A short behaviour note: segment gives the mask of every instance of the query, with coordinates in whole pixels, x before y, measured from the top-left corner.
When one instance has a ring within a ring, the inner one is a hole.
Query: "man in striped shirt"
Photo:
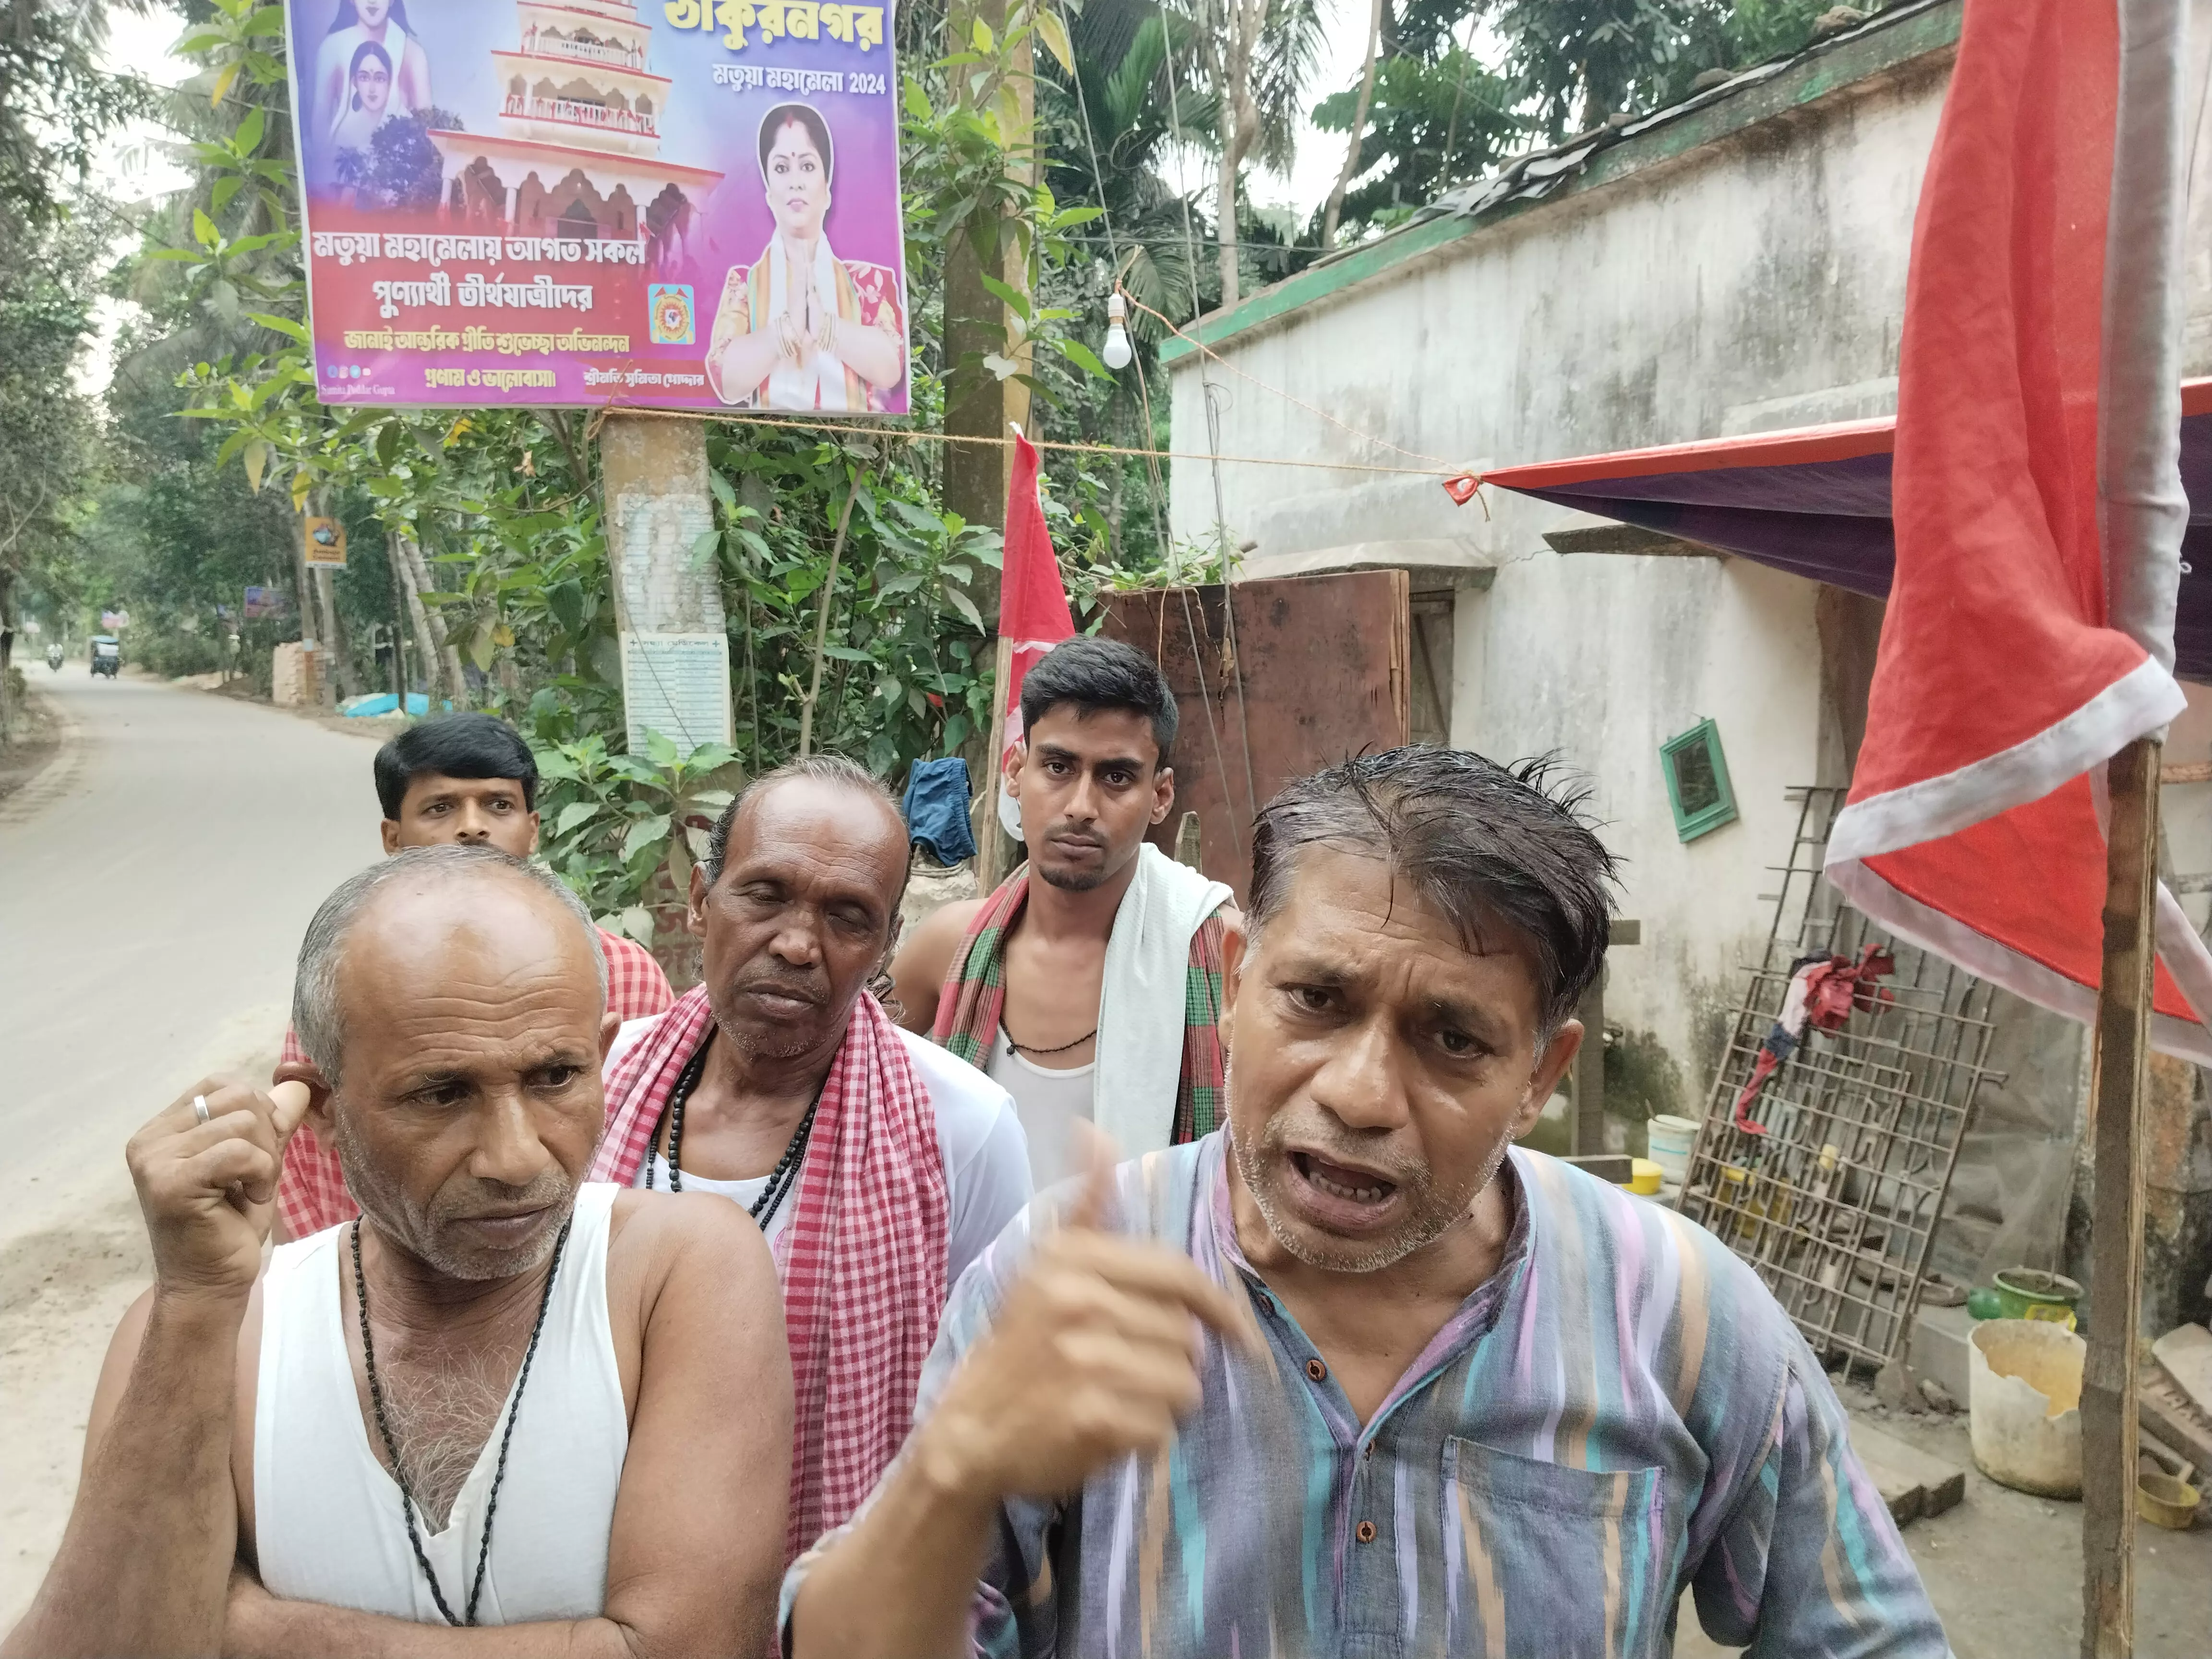
[[[491,846],[516,858],[529,858],[537,848],[540,821],[534,805],[538,774],[530,749],[513,727],[488,714],[465,713],[434,719],[410,727],[378,750],[373,775],[383,815],[381,831],[385,852],[449,843]],[[277,1193],[277,1242],[305,1237],[360,1213],[345,1182],[336,1150],[319,1140],[311,1124],[302,1124],[288,1147]],[[665,973],[648,950],[603,928],[599,933],[608,974],[607,1009],[624,1021],[650,1018],[665,1011],[675,999]],[[288,1028],[279,1065],[305,1062],[295,1033]]]
[[[1179,1656],[1666,1655],[1685,1586],[1711,1636],[1761,1656],[1942,1656],[1947,1644],[1886,1509],[1848,1445],[1846,1419],[1814,1357],[1759,1281],[1711,1236],[1674,1213],[1510,1143],[1530,1126],[1583,1038],[1571,1011],[1602,963],[1613,860],[1536,765],[1509,771],[1465,752],[1414,748],[1363,757],[1287,787],[1256,825],[1247,946],[1229,958],[1223,1030],[1231,1055],[1225,1130],[1059,1190],[1019,1218],[958,1284],[922,1381],[915,1432],[859,1516],[793,1565],[783,1590],[787,1650],[799,1659],[990,1656]]]

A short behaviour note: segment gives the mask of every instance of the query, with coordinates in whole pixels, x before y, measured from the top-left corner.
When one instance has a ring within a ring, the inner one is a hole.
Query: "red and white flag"
[[[999,626],[1000,636],[1011,644],[1010,668],[1000,692],[1005,715],[1004,738],[994,777],[1000,821],[1010,836],[1020,839],[1018,807],[1001,786],[1006,761],[1024,736],[1019,694],[1029,669],[1057,644],[1074,635],[1076,630],[1045,520],[1038,489],[1039,452],[1017,428],[1015,457],[1009,480],[1003,550]]]
[[[2106,886],[2104,766],[2127,743],[2160,731],[2185,707],[2170,665],[2179,544],[2188,510],[2178,477],[2180,141],[2174,0],[1967,0],[1960,52],[1920,201],[1908,283],[1893,479],[1896,564],[1854,784],[1826,847],[1830,878],[1878,922],[2034,1002],[2085,1020],[2095,1011]],[[2161,887],[2153,1041],[2168,1051],[2212,1062],[2212,956]]]

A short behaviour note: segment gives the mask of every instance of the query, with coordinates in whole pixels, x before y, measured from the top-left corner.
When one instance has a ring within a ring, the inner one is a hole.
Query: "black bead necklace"
[[[749,1207],[749,1215],[763,1231],[795,1182],[811,1135],[811,1130],[827,1079],[826,1073],[784,1152],[769,1177],[762,1194]],[[703,1073],[708,1045],[703,1045],[684,1067],[660,1119],[667,1126],[670,1191],[682,1191],[680,1147],[686,1103]],[[653,1149],[660,1139],[658,1123],[646,1159],[645,1188],[651,1189],[654,1183]]]
[[[541,1297],[540,1304],[515,1384],[487,1502],[478,1556],[463,1617],[456,1619],[423,1548],[416,1522],[416,1503],[406,1478],[389,1421],[374,1352],[362,1262],[360,1218],[356,1218],[351,1228],[351,1253],[366,1372],[374,1418],[402,1498],[403,1516],[409,1540],[439,1610],[449,1626],[475,1626],[487,1567],[494,1521],[516,1418],[547,1315],[557,1273],[573,1219],[564,1222],[555,1245]]]
[[[1092,1031],[1057,1047],[1042,1048],[1021,1043],[1012,1038],[1010,1032],[1006,1032],[1002,1023],[1001,1029],[1010,1049],[1016,1054],[1036,1058],[1048,1057],[1065,1053],[1095,1038],[1099,1028],[1095,1026]]]

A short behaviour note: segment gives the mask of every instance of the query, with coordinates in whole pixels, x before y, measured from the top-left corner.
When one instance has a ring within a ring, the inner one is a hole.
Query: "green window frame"
[[[1738,819],[1739,813],[1717,723],[1707,717],[1686,731],[1664,742],[1661,748],[1662,763],[1679,840],[1686,844]]]

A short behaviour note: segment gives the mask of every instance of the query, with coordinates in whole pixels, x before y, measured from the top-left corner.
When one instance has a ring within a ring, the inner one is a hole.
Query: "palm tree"
[[[1323,0],[1161,0],[1159,13],[1169,21],[1164,73],[1170,123],[1180,119],[1176,137],[1214,156],[1214,236],[1221,273],[1221,305],[1228,308],[1241,297],[1237,247],[1237,184],[1246,161],[1286,169],[1294,151],[1305,91],[1322,60]],[[1199,140],[1199,115],[1203,110],[1213,116],[1206,138]]]
[[[1198,148],[1208,142],[1215,112],[1210,96],[1170,97],[1168,67],[1170,33],[1188,36],[1188,24],[1170,19],[1146,0],[1103,0],[1085,9],[1073,32],[1077,74],[1066,82],[1067,133],[1055,138],[1054,189],[1061,198],[1090,201],[1103,210],[1097,245],[1114,260],[1113,281],[1140,304],[1178,321],[1194,317],[1201,307],[1200,279],[1194,258],[1199,240],[1208,234],[1189,197],[1176,191],[1163,174],[1162,153],[1174,144]],[[1145,341],[1158,338],[1164,327],[1140,312],[1131,319],[1132,331]],[[1177,46],[1178,55],[1188,56],[1187,39]]]

